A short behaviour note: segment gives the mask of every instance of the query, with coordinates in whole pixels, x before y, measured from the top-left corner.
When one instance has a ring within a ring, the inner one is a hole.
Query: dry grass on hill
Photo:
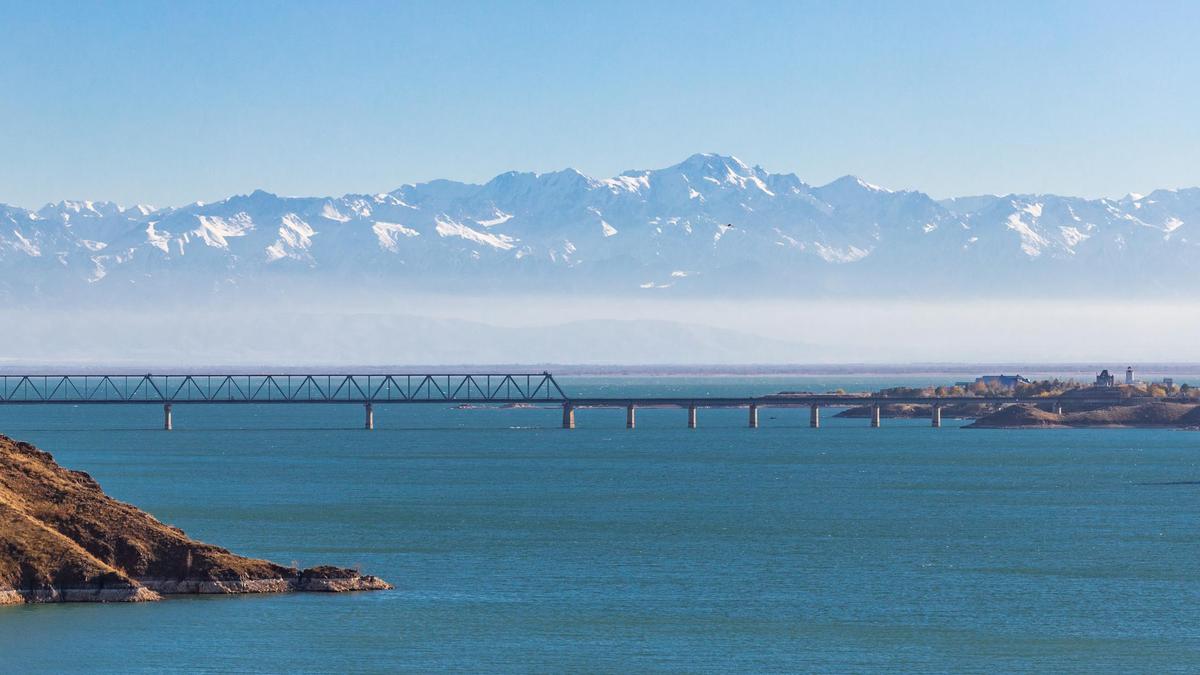
[[[252,592],[294,590],[348,590],[386,588],[387,584],[374,577],[361,577],[353,571],[327,567],[299,570],[236,555],[223,548],[192,540],[177,528],[165,524],[133,506],[108,497],[87,473],[61,468],[48,453],[0,435],[0,603],[34,600],[134,600],[157,599],[156,593]]]

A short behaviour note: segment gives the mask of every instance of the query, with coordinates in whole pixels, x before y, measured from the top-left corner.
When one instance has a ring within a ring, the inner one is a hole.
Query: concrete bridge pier
[[[697,429],[697,406],[693,404],[689,406],[688,413],[688,429]]]
[[[750,404],[749,409],[749,417],[748,424],[749,428],[759,428],[759,419],[758,406],[755,404]]]
[[[942,406],[935,404],[931,406],[932,411],[931,416],[931,423],[932,427],[941,428]]]
[[[563,406],[562,429],[575,429],[575,410],[573,405],[569,403],[564,403]]]
[[[172,404],[168,404],[163,405],[164,415],[163,429],[170,432],[173,428]]]
[[[367,430],[373,430],[374,428],[373,407],[371,403],[365,403],[365,419],[364,428]]]
[[[873,404],[871,412],[871,421],[870,426],[873,428],[879,428],[881,425],[881,406],[878,404]]]
[[[820,427],[820,406],[814,403],[810,408],[810,427],[815,429]]]
[[[626,425],[627,429],[635,429],[636,419],[635,405],[631,404],[627,406]]]

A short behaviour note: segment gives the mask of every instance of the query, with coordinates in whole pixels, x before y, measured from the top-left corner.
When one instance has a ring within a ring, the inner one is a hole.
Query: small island
[[[382,579],[352,570],[328,566],[298,569],[236,555],[225,549],[193,540],[181,531],[132,506],[107,496],[88,473],[64,469],[47,452],[0,435],[0,605],[45,602],[126,602],[159,600],[163,595],[298,592],[332,592],[391,589]]]

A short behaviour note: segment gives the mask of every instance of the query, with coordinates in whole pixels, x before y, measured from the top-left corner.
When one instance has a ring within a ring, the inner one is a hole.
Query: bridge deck
[[[57,404],[206,403],[353,403],[558,404],[584,408],[641,406],[646,407],[795,407],[815,405],[837,407],[899,403],[947,405],[969,403],[1055,403],[1064,399],[1088,403],[1120,401],[1110,396],[1024,397],[1008,396],[986,397],[927,397],[917,396],[883,397],[855,394],[800,394],[735,397],[723,396],[680,397],[676,396],[575,397],[567,395],[549,372],[535,373],[288,374],[0,375],[0,404]]]
[[[893,397],[851,395],[815,395],[738,397],[573,397],[563,402],[580,408],[625,407],[631,405],[638,407],[744,407],[752,405],[763,407],[806,407],[814,405],[832,407],[852,407],[870,405],[899,404],[933,404],[942,405],[976,403],[1015,403],[1048,404],[1058,402],[1064,399],[1056,397]],[[1119,399],[1104,398],[1070,397],[1069,400],[1082,402],[1119,401]]]
[[[0,405],[158,404],[163,407],[163,429],[172,430],[174,404],[357,404],[365,406],[364,428],[373,429],[375,404],[427,404],[553,406],[562,409],[564,429],[575,428],[575,410],[582,408],[627,408],[626,427],[632,429],[636,424],[636,409],[660,407],[687,408],[689,428],[697,428],[697,408],[749,408],[748,426],[755,429],[759,424],[758,410],[764,407],[811,407],[810,426],[820,427],[820,407],[871,406],[871,426],[880,427],[881,406],[888,404],[930,404],[932,425],[941,427],[941,410],[945,405],[972,403],[1029,403],[1059,406],[1063,401],[1120,403],[1122,399],[1109,395],[1088,395],[1085,391],[1062,397],[943,397],[800,393],[742,397],[718,396],[681,397],[677,396],[569,397],[548,372],[534,373],[283,374],[0,375]]]
[[[37,403],[51,404],[142,403],[492,403],[560,402],[567,398],[551,374],[545,373],[350,374],[280,374],[60,375],[0,375],[0,404]]]

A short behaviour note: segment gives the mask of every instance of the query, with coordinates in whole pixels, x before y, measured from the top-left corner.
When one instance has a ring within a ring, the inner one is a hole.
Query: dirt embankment
[[[1187,428],[1200,427],[1200,405],[1164,402],[1150,402],[1136,405],[1118,405],[1098,409],[1056,414],[1025,404],[1008,406],[971,424],[966,428],[1029,428],[1062,427],[1154,427]]]
[[[232,554],[229,550],[190,539],[180,529],[164,524],[134,506],[109,498],[87,473],[61,468],[48,453],[0,435],[0,605],[26,602],[158,600],[161,594],[234,593],[377,590],[392,587],[382,580],[352,570],[323,566],[301,570]]]

